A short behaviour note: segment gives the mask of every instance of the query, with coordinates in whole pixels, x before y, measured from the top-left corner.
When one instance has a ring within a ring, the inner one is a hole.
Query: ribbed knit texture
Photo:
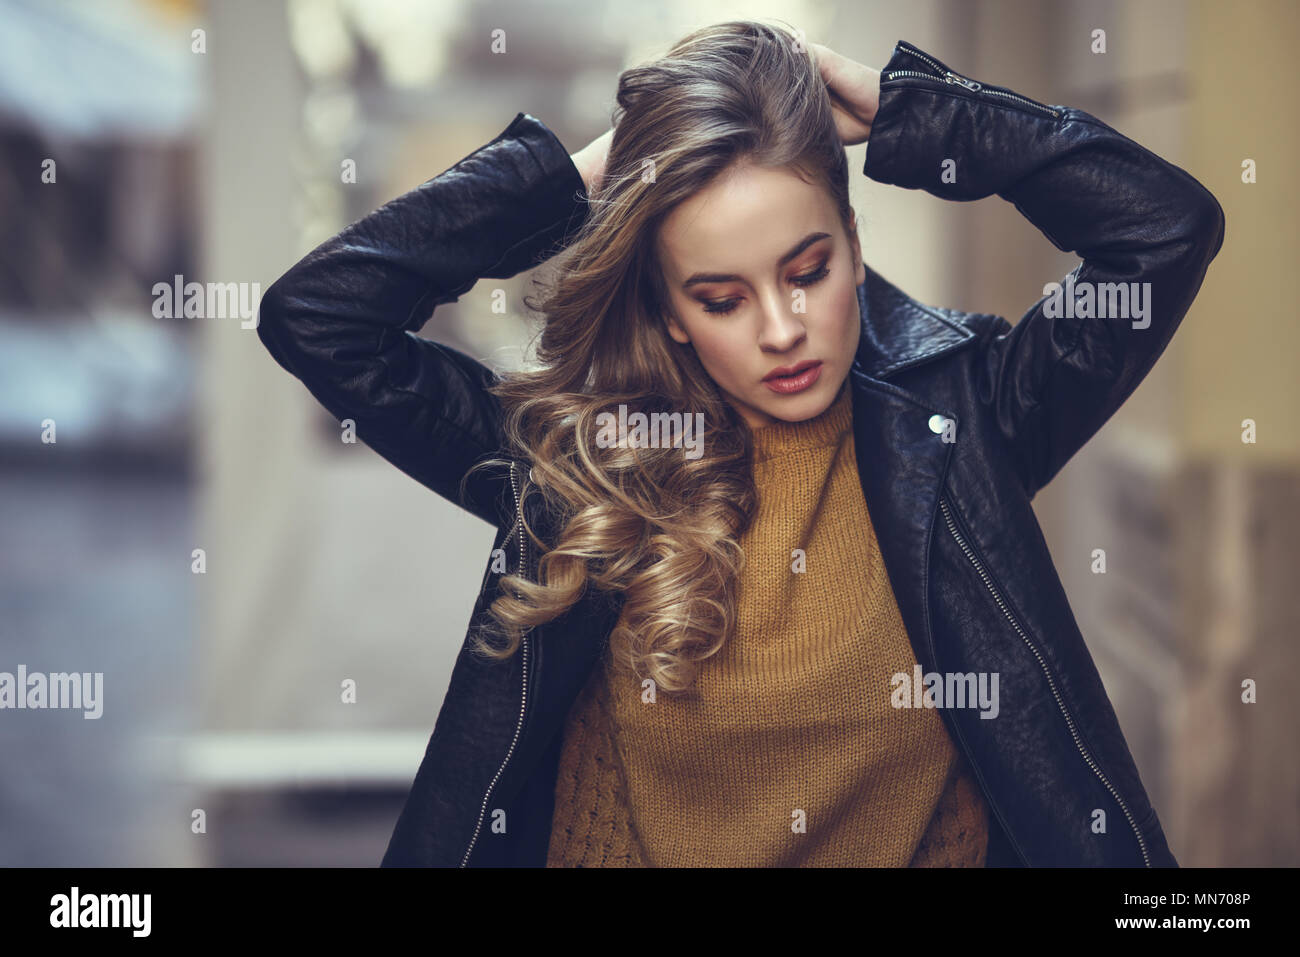
[[[987,805],[935,709],[891,707],[892,675],[912,673],[916,664],[862,496],[855,457],[848,383],[821,416],[800,423],[777,422],[755,431],[755,478],[760,500],[755,522],[740,540],[746,559],[739,587],[737,637],[704,663],[694,685],[683,696],[660,692],[655,703],[645,703],[637,677],[608,651],[568,714],[557,782],[548,866],[984,866],[987,841]]]

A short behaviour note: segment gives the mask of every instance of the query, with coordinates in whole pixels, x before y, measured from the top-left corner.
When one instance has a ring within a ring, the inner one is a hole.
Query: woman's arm
[[[881,182],[924,191],[945,199],[969,201],[995,194],[1010,202],[1059,249],[1076,252],[1084,261],[1067,277],[1076,293],[1090,290],[1115,318],[1084,317],[1061,297],[1047,295],[1029,308],[1015,327],[1002,318],[980,344],[985,375],[980,390],[1009,445],[1029,495],[1043,487],[1134,391],[1166,346],[1194,298],[1224,236],[1224,214],[1217,200],[1195,179],[1082,110],[1039,103],[1016,92],[953,73],[942,61],[901,40],[872,90],[874,72],[857,65],[857,84],[838,98],[870,129],[864,175]],[[840,64],[844,76],[856,73]]]
[[[297,377],[334,417],[355,419],[358,437],[386,459],[440,495],[495,525],[512,519],[508,497],[502,500],[504,478],[479,469],[460,498],[460,480],[475,461],[502,451],[500,404],[486,389],[496,374],[459,350],[415,335],[439,304],[454,302],[481,278],[510,278],[558,251],[587,216],[584,179],[555,135],[536,118],[521,112],[502,133],[446,171],[375,210],[317,247],[276,281],[261,298],[258,337],[280,365]]]

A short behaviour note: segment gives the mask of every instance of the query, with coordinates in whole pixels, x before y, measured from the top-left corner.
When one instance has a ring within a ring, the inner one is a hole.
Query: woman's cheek
[[[737,382],[742,379],[744,370],[742,361],[743,351],[742,341],[738,335],[717,334],[711,343],[714,357],[714,364],[718,371],[719,376],[732,382]]]
[[[839,339],[847,344],[856,345],[860,333],[861,319],[861,314],[855,285],[836,290],[836,300],[831,306],[828,314],[840,317],[841,326]]]

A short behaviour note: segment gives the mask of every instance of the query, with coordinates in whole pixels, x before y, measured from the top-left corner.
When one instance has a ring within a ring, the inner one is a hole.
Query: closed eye
[[[828,266],[824,264],[813,272],[792,277],[791,281],[801,287],[811,286],[825,278],[829,272]]]
[[[792,277],[790,281],[801,288],[805,288],[815,284],[828,276],[829,272],[828,266],[824,264],[817,269],[811,272]],[[733,298],[725,300],[703,301],[704,311],[711,314],[725,314],[735,310],[739,300]]]

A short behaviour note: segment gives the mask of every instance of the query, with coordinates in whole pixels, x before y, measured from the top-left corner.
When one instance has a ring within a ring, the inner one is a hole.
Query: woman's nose
[[[800,342],[806,333],[803,314],[796,311],[794,296],[788,299],[778,291],[764,298],[762,322],[759,338],[759,344],[762,348],[775,352],[783,352],[788,351]]]

